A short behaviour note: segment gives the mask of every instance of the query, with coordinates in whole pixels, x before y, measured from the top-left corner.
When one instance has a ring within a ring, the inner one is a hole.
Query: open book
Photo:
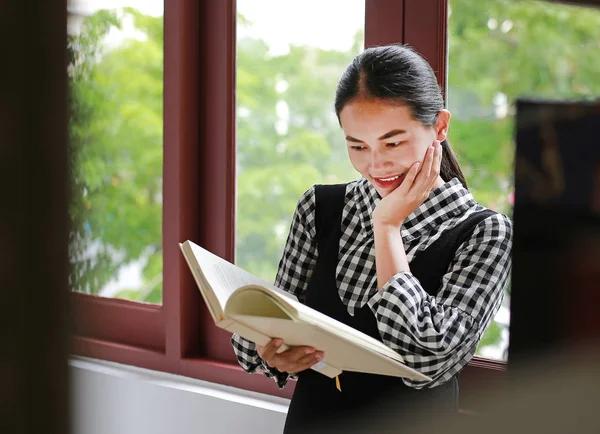
[[[405,365],[400,355],[379,341],[321,313],[301,303],[292,295],[272,285],[202,248],[190,241],[185,241],[180,247],[215,323],[218,327],[239,335],[259,345],[265,345],[273,338],[281,338],[285,343],[278,351],[284,351],[290,347],[308,345],[324,352],[324,359],[311,368],[333,379],[343,371],[352,371],[409,378],[414,380],[431,381],[428,377]]]

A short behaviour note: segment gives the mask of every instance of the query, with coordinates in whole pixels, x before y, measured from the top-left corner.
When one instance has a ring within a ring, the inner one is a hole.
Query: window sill
[[[187,392],[243,405],[286,415],[289,404],[289,399],[246,390],[182,376],[118,363],[84,357],[73,356],[69,361],[69,367],[116,378],[121,378],[167,388],[173,391]]]

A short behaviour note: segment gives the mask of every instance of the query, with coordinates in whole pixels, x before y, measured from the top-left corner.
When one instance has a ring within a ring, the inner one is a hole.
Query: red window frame
[[[372,18],[367,14],[365,37],[367,46],[376,45],[401,41],[413,47],[428,60],[436,74],[444,96],[447,88],[448,44],[448,0],[379,0],[379,8],[374,9]],[[460,379],[461,399],[461,407],[471,410],[477,408],[477,402],[470,399],[477,391],[502,384],[505,380],[506,362],[498,361],[479,357],[475,357],[461,373]],[[391,30],[395,25],[393,17],[400,13],[404,17],[401,28],[397,26],[396,34],[392,34]],[[396,8],[395,13],[390,13],[392,6]],[[369,32],[369,26],[374,30]]]
[[[248,375],[237,364],[229,340],[229,334],[214,326],[177,245],[188,238],[230,261],[234,258],[235,189],[235,88],[236,0],[165,0],[164,141],[163,234],[164,279],[162,307],[73,293],[73,354],[108,360],[171,373],[289,398],[293,391],[293,385],[279,391],[273,381],[260,375]],[[447,0],[365,0],[365,46],[397,42],[406,43],[414,47],[430,61],[444,90],[446,86]],[[461,374],[461,391],[465,408],[477,410],[476,402],[469,402],[470,392],[504,381],[505,363],[475,358]]]

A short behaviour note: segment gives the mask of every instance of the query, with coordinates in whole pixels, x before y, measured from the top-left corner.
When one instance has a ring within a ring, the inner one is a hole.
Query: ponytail
[[[445,182],[447,182],[456,177],[461,182],[465,189],[468,189],[467,183],[461,168],[459,164],[456,156],[448,140],[441,141],[442,151],[442,158],[440,171],[440,175]]]

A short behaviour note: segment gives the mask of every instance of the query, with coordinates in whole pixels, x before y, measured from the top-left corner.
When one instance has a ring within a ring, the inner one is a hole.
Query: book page
[[[198,264],[198,261],[192,250],[190,243],[186,241],[185,243],[179,243],[180,249],[192,274],[201,294],[214,321],[217,323],[223,319],[223,307],[220,303],[218,298],[212,288],[206,280]]]
[[[225,308],[225,314],[229,317],[236,315],[244,315],[260,317],[286,319],[287,320],[294,321],[284,310],[280,308],[279,303],[271,296],[264,292],[256,290],[246,290],[236,292],[235,296],[230,297]]]
[[[187,241],[183,244],[188,244],[199,266],[199,271],[210,286],[218,299],[221,306],[223,309],[231,294],[237,289],[244,286],[252,285],[265,287],[282,295],[289,297],[291,296],[258,277],[242,269],[199,246],[191,242]]]
[[[397,361],[403,362],[402,356],[381,342],[345,324],[327,316],[297,301],[292,301],[281,298],[275,295],[275,299],[281,303],[280,307],[291,317],[293,317],[297,320],[313,324],[321,327],[352,341]]]

